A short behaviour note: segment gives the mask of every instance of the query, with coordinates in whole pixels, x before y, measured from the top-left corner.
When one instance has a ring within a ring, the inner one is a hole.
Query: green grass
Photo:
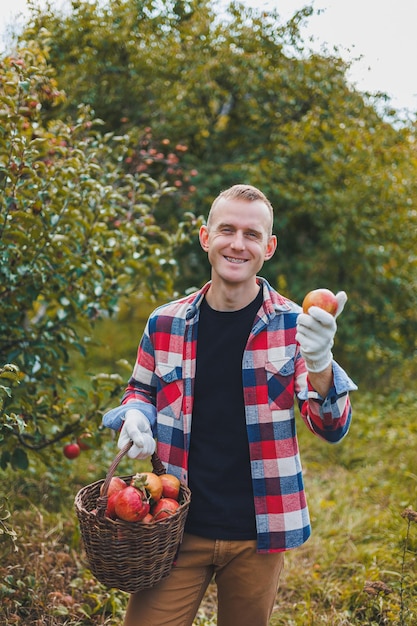
[[[406,508],[417,509],[417,422],[415,418],[417,392],[381,394],[376,389],[373,393],[359,391],[352,394],[354,414],[351,430],[342,443],[329,445],[312,436],[299,419],[298,424],[300,446],[313,530],[312,536],[304,546],[288,553],[270,626],[369,626],[386,624],[409,626],[417,623],[417,584],[415,576],[417,555],[417,523],[401,515]],[[40,461],[23,474],[7,471],[2,473],[2,485],[11,517],[1,522],[3,507],[0,511],[0,623],[45,626],[65,626],[95,625],[120,626],[127,600],[127,594],[106,589],[93,578],[86,566],[73,505],[74,497],[79,488],[104,476],[117,450],[115,441],[106,430],[100,449],[85,452],[75,461],[63,460],[52,469],[44,467]],[[100,370],[108,366],[132,344],[128,358],[133,360],[142,325],[128,322],[129,340],[122,346],[112,332],[110,323],[102,326],[103,347],[99,356]],[[195,626],[215,626],[215,589],[210,586],[195,622]],[[121,474],[130,473],[147,466],[125,459],[117,471]],[[16,552],[9,534],[6,529],[16,531]],[[88,366],[93,372],[99,370],[92,360]]]
[[[408,507],[416,509],[417,481],[415,457],[417,442],[417,426],[410,417],[416,404],[416,397],[383,398],[379,395],[353,394],[355,409],[351,431],[342,443],[332,446],[325,445],[305,432],[300,432],[300,441],[308,500],[311,512],[313,531],[312,538],[301,548],[288,554],[286,567],[272,624],[300,625],[391,624],[415,624],[417,617],[416,609],[417,591],[413,575],[416,563],[417,527],[402,517],[401,513]],[[393,591],[388,594],[369,595],[365,590],[366,581],[381,581]],[[281,612],[281,607],[293,599],[293,610]],[[409,548],[404,555],[406,539]]]

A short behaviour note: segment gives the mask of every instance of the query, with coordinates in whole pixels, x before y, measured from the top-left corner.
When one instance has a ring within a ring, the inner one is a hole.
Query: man
[[[156,309],[150,317],[139,346],[137,360],[121,405],[105,414],[103,424],[120,431],[119,448],[131,439],[134,444],[128,454],[133,458],[145,458],[154,452],[156,437],[158,454],[168,470],[190,486],[192,498],[179,557],[168,578],[149,590],[130,595],[124,626],[191,626],[209,582],[214,575],[218,593],[218,626],[267,626],[274,605],[285,551],[300,545],[309,538],[310,529],[295,427],[294,398],[298,400],[302,419],[314,434],[332,443],[344,438],[350,425],[351,407],[348,393],[356,387],[332,357],[331,350],[336,329],[335,317],[314,306],[305,315],[298,306],[277,293],[258,273],[275,252],[278,240],[272,233],[273,209],[265,194],[250,185],[236,185],[218,195],[211,208],[207,222],[200,230],[200,242],[211,264],[211,281],[196,293]],[[339,315],[347,299],[344,291],[337,295]]]

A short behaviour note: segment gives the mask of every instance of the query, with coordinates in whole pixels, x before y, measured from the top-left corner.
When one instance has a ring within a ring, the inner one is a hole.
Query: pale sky
[[[312,35],[317,42],[311,46],[318,50],[325,44],[330,51],[336,45],[339,49],[339,54],[346,59],[362,58],[354,62],[349,77],[359,90],[372,92],[381,91],[389,96],[395,108],[417,111],[417,72],[413,69],[417,56],[417,38],[416,34],[417,14],[417,0],[240,0],[244,4],[256,8],[277,9],[283,21],[292,16],[295,11],[307,5],[312,5],[321,13],[310,18],[307,27],[302,32],[305,41]],[[26,10],[26,0],[13,0],[0,3],[0,38],[4,32],[6,24],[16,20],[16,16]],[[59,0],[55,6],[61,6]]]
[[[348,60],[362,58],[354,62],[349,77],[359,90],[373,92],[382,91],[389,96],[394,107],[400,110],[407,109],[413,112],[417,111],[417,73],[414,68],[417,57],[417,0],[245,0],[240,0],[245,4],[253,7],[277,9],[283,18],[287,19],[304,6],[312,6],[321,13],[313,16],[308,20],[308,26],[302,31],[304,41],[312,35],[317,41],[313,48],[320,50],[324,43],[330,51],[336,45],[339,49],[339,55]]]

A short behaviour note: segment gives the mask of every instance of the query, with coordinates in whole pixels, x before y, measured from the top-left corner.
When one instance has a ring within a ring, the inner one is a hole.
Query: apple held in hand
[[[308,313],[309,308],[312,306],[316,306],[321,308],[328,312],[335,317],[338,309],[338,302],[334,293],[328,289],[324,288],[320,288],[311,291],[306,295],[304,299],[302,304],[302,308],[304,313]]]

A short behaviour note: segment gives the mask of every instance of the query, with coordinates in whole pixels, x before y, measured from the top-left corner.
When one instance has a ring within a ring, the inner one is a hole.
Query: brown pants
[[[214,574],[218,596],[218,609],[217,626],[267,626],[275,603],[279,580],[284,560],[284,553],[260,554],[256,553],[256,541],[234,541],[212,540],[185,534],[176,564],[167,578],[150,589],[144,590],[130,596],[124,626],[191,626],[210,581]]]

